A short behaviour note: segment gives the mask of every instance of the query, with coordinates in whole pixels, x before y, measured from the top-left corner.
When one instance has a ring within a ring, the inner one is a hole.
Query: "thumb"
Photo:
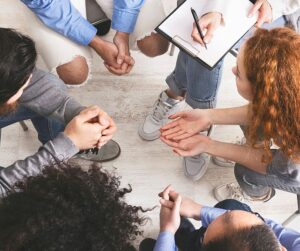
[[[252,17],[260,8],[263,3],[263,1],[259,0],[260,1],[255,1],[257,2],[253,5],[248,14],[248,17]]]
[[[108,117],[105,115],[101,115],[103,116],[99,116],[99,123],[105,128],[107,128],[110,124]]]
[[[123,64],[125,57],[125,46],[121,44],[118,46],[118,47],[117,63],[120,65]]]
[[[170,209],[172,209],[174,204],[174,202],[160,198],[162,199],[159,200],[161,205]]]
[[[207,27],[207,31],[205,35],[203,40],[204,40],[205,43],[209,43],[212,39],[215,31],[217,28],[217,26],[212,24],[211,24]]]
[[[182,197],[179,195],[178,195],[175,200],[173,208],[173,213],[178,214],[180,213],[180,209],[182,200]]]
[[[83,110],[78,116],[78,120],[79,118],[81,122],[87,122],[94,118],[98,115],[99,111],[99,108],[97,107],[90,107]]]

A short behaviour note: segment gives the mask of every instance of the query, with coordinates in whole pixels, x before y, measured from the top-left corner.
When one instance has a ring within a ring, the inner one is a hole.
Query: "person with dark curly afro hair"
[[[124,196],[132,191],[131,186],[127,188],[120,188],[120,178],[94,166],[90,167],[88,171],[84,171],[78,166],[59,165],[45,168],[41,174],[16,183],[14,187],[0,202],[0,251],[19,251],[23,250],[38,251],[106,251],[126,251],[135,250],[131,243],[139,235],[143,234],[139,227],[146,222],[146,218],[140,216],[140,212],[146,212],[140,207],[128,205],[124,200]]]

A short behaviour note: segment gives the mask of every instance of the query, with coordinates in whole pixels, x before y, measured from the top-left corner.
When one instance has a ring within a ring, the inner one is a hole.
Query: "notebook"
[[[222,25],[215,31],[214,36],[211,42],[207,44],[207,49],[191,39],[191,34],[194,20],[191,11],[191,7],[196,11],[199,18],[203,15],[204,8],[206,3],[212,0],[186,0],[171,13],[155,30],[161,34],[178,47],[186,52],[191,56],[211,70],[215,67],[218,63],[245,34],[256,22],[258,16],[254,16],[248,19],[247,15],[250,9],[254,5],[248,0],[238,0],[228,1],[226,13],[225,25]]]

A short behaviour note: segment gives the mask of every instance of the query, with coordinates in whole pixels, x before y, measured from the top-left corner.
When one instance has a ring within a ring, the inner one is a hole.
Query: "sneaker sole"
[[[219,161],[218,158],[212,157],[212,162],[217,165],[223,167],[234,167],[235,163],[233,161],[232,163],[228,162]]]
[[[84,156],[86,155],[82,155],[76,156],[76,155],[73,157],[77,158],[91,161],[96,162],[102,163],[106,162],[111,161],[119,157],[121,153],[121,149],[119,145],[116,141],[112,140],[111,141],[115,142],[118,147],[118,149],[117,154],[109,158],[99,160],[86,157]]]

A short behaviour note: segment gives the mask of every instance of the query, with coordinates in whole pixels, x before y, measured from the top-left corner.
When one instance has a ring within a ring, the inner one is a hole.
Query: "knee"
[[[244,172],[243,173],[244,168],[245,167],[239,164],[237,162],[234,167],[234,174],[237,181],[241,180],[243,176]]]
[[[163,54],[167,52],[169,47],[169,42],[163,37],[159,34],[155,33],[153,33],[149,36],[146,36],[146,37],[142,39],[137,42],[138,47],[142,53],[149,57],[155,57]]]
[[[87,62],[85,58],[81,56],[77,56],[71,61],[65,64],[61,65],[56,68],[58,76],[67,84],[72,85],[78,85],[83,83],[87,80],[89,72],[89,68]]]

